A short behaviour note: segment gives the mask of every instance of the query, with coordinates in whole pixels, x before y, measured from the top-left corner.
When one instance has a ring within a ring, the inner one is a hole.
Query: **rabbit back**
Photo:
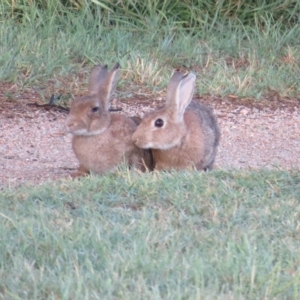
[[[198,137],[198,143],[201,144],[201,155],[198,156],[202,158],[195,164],[197,170],[204,170],[211,169],[215,160],[220,139],[220,129],[216,118],[211,108],[199,102],[191,101],[185,113],[185,121],[188,127],[188,131],[192,131],[197,119],[199,126],[197,132],[195,132],[194,137]],[[194,144],[193,140],[189,141],[192,145]],[[194,115],[198,116],[194,119]]]

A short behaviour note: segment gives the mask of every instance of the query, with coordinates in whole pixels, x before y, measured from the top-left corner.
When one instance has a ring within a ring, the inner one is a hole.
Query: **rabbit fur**
[[[216,155],[220,137],[220,130],[216,119],[211,109],[203,104],[192,100],[194,89],[196,76],[192,73],[185,75],[179,71],[175,71],[170,81],[167,89],[166,100],[164,107],[150,113],[144,117],[132,137],[133,142],[140,148],[145,149],[152,149],[152,153],[156,170],[163,170],[194,168],[198,170],[207,170],[212,168]]]
[[[109,112],[110,100],[116,86],[120,66],[118,62],[110,72],[106,66],[98,65],[92,69],[89,81],[88,95],[75,98],[71,104],[69,116],[67,117],[66,126],[67,131],[73,135],[72,140],[72,147],[80,165],[78,171],[70,176],[74,177],[81,176],[91,172],[99,174],[114,170],[117,166],[124,162],[130,166],[144,171],[150,164],[149,151],[142,150],[133,144],[132,139],[132,134],[136,130],[139,120],[135,118],[129,118],[123,115]]]

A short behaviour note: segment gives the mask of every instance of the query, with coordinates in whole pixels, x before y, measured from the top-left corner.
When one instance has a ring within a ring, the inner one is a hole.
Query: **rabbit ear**
[[[119,73],[120,64],[118,63],[116,63],[116,64],[112,69],[107,75],[105,82],[106,83],[102,85],[99,92],[100,98],[105,102],[108,107],[109,105],[109,101],[114,91],[117,84],[118,77]]]
[[[101,66],[103,65],[98,65],[94,66],[91,72],[89,82],[89,87],[88,91],[89,95],[98,95],[100,90],[100,88],[103,83],[104,82],[108,72],[107,65]]]
[[[167,94],[169,92],[167,104],[169,108],[168,108],[173,114],[174,119],[178,122],[182,121],[184,113],[187,107],[191,101],[193,96],[196,77],[195,74],[191,73],[182,76],[180,80],[179,80],[180,76],[177,74],[175,78],[175,72],[171,80],[172,81],[174,77],[171,88],[172,90],[169,91],[169,87],[171,83],[171,81],[169,85]],[[177,85],[175,88],[175,83]],[[172,100],[169,99],[172,98]],[[173,85],[174,82],[174,87]]]
[[[93,68],[91,73],[89,89],[89,94],[98,95],[102,102],[105,109],[108,110],[109,108],[109,101],[112,94],[113,93],[116,86],[119,72],[120,65],[118,62],[109,73],[106,66],[108,65],[102,66],[98,65]]]
[[[169,83],[167,88],[166,99],[166,105],[173,105],[174,99],[174,95],[176,94],[178,86],[180,82],[184,76],[180,71],[175,71],[172,76]]]

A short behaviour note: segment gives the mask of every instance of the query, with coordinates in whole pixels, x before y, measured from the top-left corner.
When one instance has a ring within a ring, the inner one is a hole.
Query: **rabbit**
[[[175,71],[167,87],[166,102],[164,106],[155,111],[150,113],[144,117],[134,133],[132,139],[135,145],[143,149],[152,149],[152,153],[156,170],[169,170],[174,169],[181,170],[189,168],[196,168],[196,170],[208,170],[212,168],[215,159],[220,138],[220,130],[216,119],[211,109],[203,104],[192,100],[196,77],[192,72],[185,75],[179,71]]]
[[[72,140],[72,148],[80,164],[78,170],[70,176],[74,178],[91,173],[102,174],[113,170],[124,161],[130,166],[143,171],[151,166],[151,156],[149,152],[138,148],[132,141],[132,135],[136,128],[139,122],[138,118],[130,118],[120,114],[114,114],[109,112],[110,100],[116,85],[120,66],[118,62],[111,71],[108,71],[107,65],[98,65],[93,67],[89,81],[88,95],[76,98],[72,101],[69,114],[66,121],[66,130],[73,135]]]

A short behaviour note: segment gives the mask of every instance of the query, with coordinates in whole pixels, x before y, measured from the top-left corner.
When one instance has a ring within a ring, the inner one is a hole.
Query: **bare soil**
[[[49,180],[55,180],[69,177],[69,173],[77,169],[78,163],[71,149],[71,136],[65,134],[64,123],[67,115],[67,111],[57,108],[40,107],[35,104],[44,104],[39,94],[31,89],[21,91],[11,83],[0,83],[0,187],[15,186],[30,182],[36,184]],[[300,120],[299,99],[286,98],[282,100],[278,94],[269,94],[264,101],[257,102],[251,99],[239,99],[233,95],[226,98],[213,97],[209,96],[198,97],[198,100],[210,105],[214,110],[220,125],[222,137],[215,166],[218,169],[256,169],[263,168],[300,170]],[[122,113],[141,116],[145,112],[163,104],[163,100],[160,95],[134,93],[130,97],[119,100],[114,99],[113,106],[122,108]]]

